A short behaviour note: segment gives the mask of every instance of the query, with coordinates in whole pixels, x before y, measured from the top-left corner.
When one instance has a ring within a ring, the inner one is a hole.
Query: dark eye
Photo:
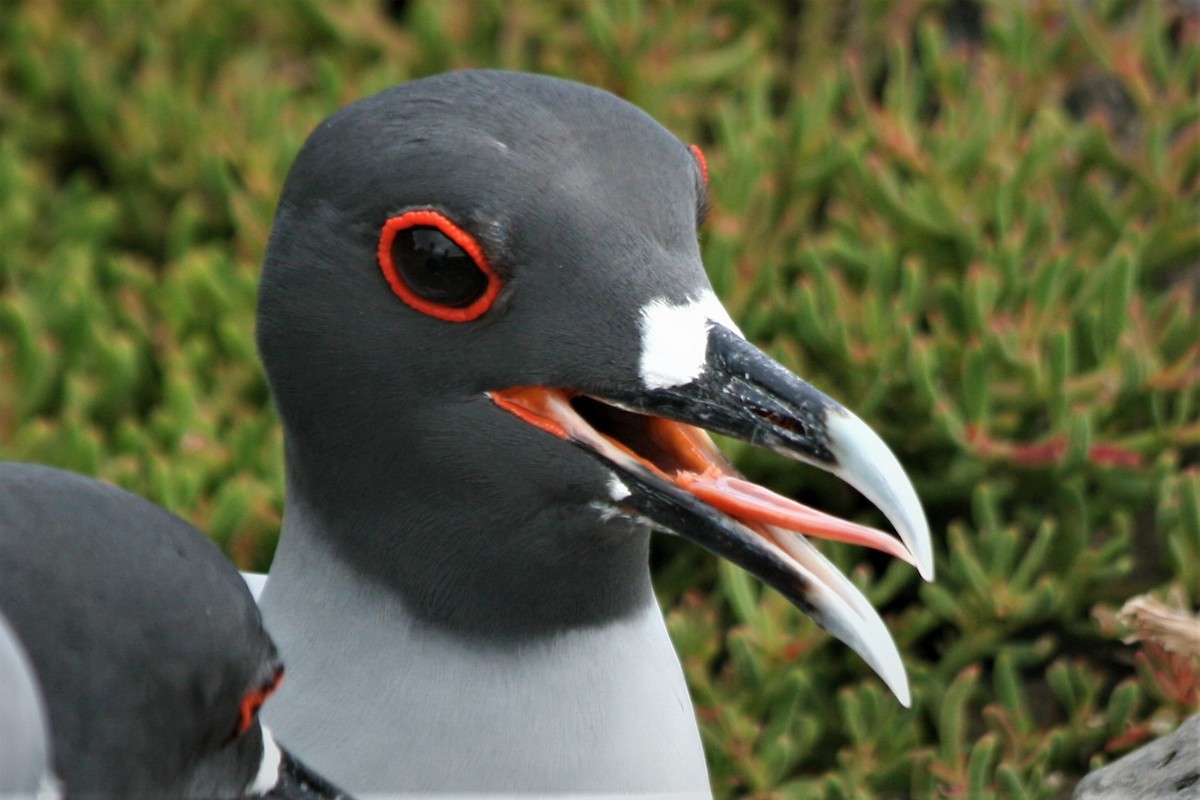
[[[398,232],[393,241],[391,251],[393,261],[399,274],[412,291],[422,298],[436,304],[458,308],[466,307],[486,291],[488,281],[486,275],[463,249],[435,228],[413,227]]]
[[[438,211],[417,209],[389,219],[382,229],[378,254],[380,266],[393,292],[414,309],[443,320],[459,322],[473,320],[487,311],[500,291],[501,281],[488,264],[476,240]]]

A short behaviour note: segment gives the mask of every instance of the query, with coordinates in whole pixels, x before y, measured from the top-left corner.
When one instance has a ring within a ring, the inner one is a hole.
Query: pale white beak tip
[[[928,523],[914,487],[896,457],[878,435],[858,417],[841,406],[828,410],[826,421],[832,449],[838,463],[831,471],[860,491],[880,509],[893,525],[902,542],[908,547],[920,575],[927,581],[933,581],[935,572],[933,547]]]

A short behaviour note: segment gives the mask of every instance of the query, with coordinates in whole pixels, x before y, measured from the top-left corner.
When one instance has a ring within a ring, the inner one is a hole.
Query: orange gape
[[[553,413],[548,404],[559,396],[565,397],[565,393],[538,387],[518,387],[500,391],[494,391],[490,393],[492,400],[500,407],[531,425],[562,439],[568,439],[567,431],[553,419]]]

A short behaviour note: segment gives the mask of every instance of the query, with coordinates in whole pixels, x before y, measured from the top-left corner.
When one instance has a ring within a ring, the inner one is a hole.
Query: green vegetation
[[[1196,711],[1200,698],[1170,688],[1095,616],[1148,589],[1200,604],[1200,33],[1194,2],[748,2],[315,2],[234,3],[34,0],[0,5],[0,457],[52,463],[117,482],[194,520],[247,569],[268,566],[281,512],[281,439],[252,343],[255,285],[275,201],[287,168],[308,130],[336,107],[397,82],[448,69],[485,65],[548,72],[613,89],[707,152],[715,206],[702,241],[713,282],[748,335],[787,365],[858,412],[890,442],[918,485],[940,546],[937,584],[921,585],[913,570],[838,544],[825,548],[882,609],[910,669],[916,704],[903,710],[857,657],[751,578],[695,549],[664,541],[655,559],[659,589],[694,690],[717,793],[808,798],[1065,797],[1078,776]],[[733,443],[730,448],[750,477],[845,516],[880,522],[867,504],[833,478]]]

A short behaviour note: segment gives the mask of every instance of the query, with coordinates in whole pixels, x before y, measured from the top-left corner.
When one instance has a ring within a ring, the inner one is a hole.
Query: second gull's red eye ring
[[[690,144],[689,149],[700,170],[702,179],[705,186],[709,186],[709,169],[705,155],[699,146],[695,144]]]
[[[248,692],[243,698],[239,707],[238,717],[233,734],[233,738],[242,736],[249,730],[266,700],[277,690],[283,681],[284,670],[281,665],[275,671],[271,679],[261,686]]]

